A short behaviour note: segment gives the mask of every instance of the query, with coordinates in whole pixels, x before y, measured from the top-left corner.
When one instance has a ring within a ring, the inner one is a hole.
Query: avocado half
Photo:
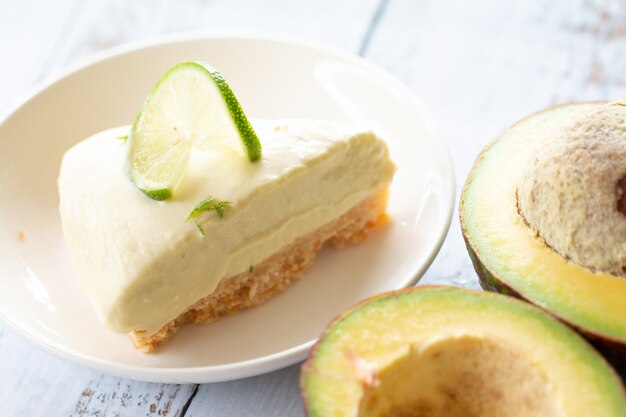
[[[301,391],[306,412],[310,417],[368,417],[391,416],[438,417],[518,417],[594,416],[611,417],[626,416],[626,397],[619,378],[601,356],[582,338],[566,326],[534,306],[505,296],[450,287],[418,287],[376,296],[347,311],[330,324],[303,365],[301,375]]]
[[[551,129],[559,129],[581,111],[588,111],[604,103],[573,103],[550,108],[531,115],[509,128],[479,155],[468,177],[461,195],[460,210],[461,227],[467,248],[483,288],[519,297],[535,304],[577,329],[604,353],[623,375],[626,368],[626,279],[609,274],[595,273],[565,259],[549,247],[530,228],[519,213],[517,203],[517,188],[523,177],[525,167],[533,151],[549,141]]]

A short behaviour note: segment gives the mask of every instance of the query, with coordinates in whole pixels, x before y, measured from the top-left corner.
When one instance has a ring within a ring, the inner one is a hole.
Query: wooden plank
[[[40,80],[42,71],[45,71],[45,63],[53,53],[56,45],[60,42],[63,35],[63,30],[75,9],[76,0],[61,0],[52,2],[6,1],[0,2],[0,54],[2,61],[0,68],[0,112],[35,82]]]
[[[195,387],[191,385],[160,384],[144,383],[108,376],[64,361],[37,349],[8,332],[2,331],[0,335],[0,374],[4,377],[0,386],[0,416],[22,416],[27,417],[53,415],[76,416],[175,416],[184,406]]]
[[[130,41],[181,32],[190,32],[208,34],[279,34],[283,36],[318,42],[356,52],[378,4],[378,0],[309,1],[266,0],[253,2],[242,0],[207,2],[202,0],[168,1],[137,0],[132,2],[121,0],[83,3],[75,23],[69,32],[66,41],[60,48],[48,65],[51,71],[57,71],[71,63],[106,48]]]
[[[459,192],[475,157],[483,147],[505,128],[526,115],[547,106],[567,101],[582,100],[617,99],[626,97],[626,7],[624,3],[585,0],[565,1],[538,0],[511,3],[482,0],[467,2],[461,0],[437,1],[391,0],[365,53],[365,57],[387,69],[399,78],[421,97],[439,123],[452,152]],[[477,288],[478,284],[462,241],[458,219],[456,214],[442,250],[421,283],[451,284]]]
[[[217,416],[244,416],[267,417],[293,417],[302,416],[303,412],[299,395],[299,365],[295,365],[288,368],[257,377],[223,383],[201,385],[195,398],[191,403],[186,415],[192,417]]]

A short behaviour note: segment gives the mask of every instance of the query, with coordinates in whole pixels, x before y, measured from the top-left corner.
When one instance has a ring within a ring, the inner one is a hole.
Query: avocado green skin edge
[[[463,292],[474,293],[475,291],[457,287],[450,287],[439,285],[424,285],[426,286],[411,287],[398,290],[380,293],[361,301],[352,307],[335,317],[326,327],[319,338],[311,349],[306,359],[301,367],[299,379],[300,395],[305,415],[311,417],[310,408],[308,404],[305,378],[306,368],[316,355],[317,351],[329,329],[333,328],[341,321],[357,311],[363,306],[384,298],[399,296],[413,292],[431,290],[451,288]],[[524,308],[531,310],[538,310],[545,312],[544,310],[532,304],[524,302],[523,298],[517,297],[518,300],[512,297],[508,297],[511,302],[523,304]],[[615,380],[619,383],[619,375],[607,364],[608,371],[612,373]],[[624,385],[620,384],[620,389],[623,397],[626,402],[626,390]],[[544,314],[550,318],[555,318],[549,314]],[[593,351],[592,347],[588,345],[589,350]]]
[[[318,339],[310,350],[300,369],[299,384],[300,396],[304,411],[306,416],[312,416],[309,412],[310,408],[308,404],[305,385],[305,368],[313,359],[327,331],[333,327],[342,320],[356,311],[362,306],[376,300],[377,299],[400,294],[418,289],[435,288],[439,286],[424,286],[420,287],[412,287],[384,293],[377,294],[371,297],[365,299],[341,313],[331,320],[325,328]]]
[[[479,279],[480,284],[483,289],[508,295],[536,305],[554,317],[566,324],[585,337],[595,348],[599,350],[616,369],[621,378],[626,382],[626,344],[622,341],[614,339],[607,335],[600,334],[591,329],[580,327],[560,316],[555,312],[535,303],[518,290],[508,285],[489,270],[487,262],[481,258],[473,246],[471,237],[466,225],[464,207],[464,197],[471,184],[476,169],[483,157],[504,134],[504,132],[484,148],[478,156],[470,172],[462,190],[459,207],[459,212],[462,234],[468,253]],[[506,132],[519,124],[535,116],[553,109],[570,105],[589,103],[595,102],[572,102],[550,107],[534,113],[520,120],[504,131]],[[601,100],[594,103],[607,103]]]
[[[600,351],[615,368],[626,384],[626,345],[620,343],[607,337],[596,334],[589,330],[577,326],[559,316],[554,312],[541,307],[545,312],[558,319],[586,338],[596,349]],[[532,301],[526,298],[514,289],[498,279],[493,275],[490,272],[479,259],[464,234],[465,243],[474,268],[478,276],[481,287],[488,291],[499,293],[514,297],[527,302],[532,303]]]

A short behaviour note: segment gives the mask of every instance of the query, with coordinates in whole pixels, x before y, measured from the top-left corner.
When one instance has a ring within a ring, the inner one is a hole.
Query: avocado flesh
[[[608,274],[594,273],[563,258],[544,243],[527,225],[518,212],[516,192],[523,176],[525,166],[534,149],[549,141],[551,129],[557,129],[573,118],[577,112],[591,109],[600,103],[575,103],[548,109],[530,116],[508,129],[479,156],[467,180],[461,197],[460,214],[463,233],[469,251],[484,288],[516,295],[541,307],[575,327],[602,347],[612,351],[619,362],[626,352],[626,279]]]
[[[361,417],[398,416],[443,417],[525,417],[588,416],[591,409],[595,416],[626,416],[626,399],[618,377],[607,364],[580,336],[537,308],[509,297],[448,287],[419,287],[376,297],[346,312],[330,325],[303,366],[301,378],[302,394],[308,416]]]

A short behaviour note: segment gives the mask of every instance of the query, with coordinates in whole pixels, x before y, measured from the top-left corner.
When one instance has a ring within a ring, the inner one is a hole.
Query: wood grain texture
[[[3,330],[0,334],[0,374],[2,378],[0,385],[0,416],[22,416],[26,417],[55,415],[62,416],[175,416],[183,407],[195,389],[193,385],[155,384],[133,381],[102,374],[61,360],[37,349],[13,335]]]
[[[200,386],[197,394],[190,406],[186,415],[192,417],[215,416],[250,416],[293,417],[302,416],[303,412],[300,400],[298,387],[299,365],[295,365],[272,373],[242,380],[216,384],[204,384]]]
[[[0,2],[0,54],[2,65],[0,72],[2,79],[0,83],[0,112],[4,111],[7,106],[33,84],[41,80],[47,72],[46,64],[57,45],[61,42],[65,28],[70,20],[76,4],[77,0],[61,0],[53,2],[41,2],[4,0]]]
[[[512,2],[445,0],[292,1],[282,0],[245,1],[155,0],[80,2],[71,0],[19,2],[12,0],[0,0],[0,56],[10,57],[11,65],[0,68],[0,110],[34,83],[95,52],[126,42],[181,31],[201,31],[209,34],[241,32],[270,32],[324,43],[360,54],[391,72],[417,93],[431,110],[449,144],[455,165],[458,190],[480,149],[506,127],[532,111],[563,101],[626,98],[626,2],[605,0],[539,0]],[[246,380],[196,386],[141,383],[100,374],[51,357],[0,327],[0,416],[38,416],[51,415],[84,416],[180,416],[301,416],[297,384],[298,366]],[[464,248],[456,216],[442,250],[421,283],[447,283],[477,288],[478,284]]]
[[[250,33],[292,36],[305,40],[319,42],[350,51],[357,51],[377,6],[379,0],[307,1],[266,0],[260,1],[234,0],[230,1],[174,0],[138,0],[130,2],[123,0],[111,0],[99,2],[80,2],[75,19],[67,33],[67,41],[61,44],[48,64],[49,71],[55,72],[71,63],[104,49],[126,42],[155,37],[159,35],[186,32],[209,34]]]

